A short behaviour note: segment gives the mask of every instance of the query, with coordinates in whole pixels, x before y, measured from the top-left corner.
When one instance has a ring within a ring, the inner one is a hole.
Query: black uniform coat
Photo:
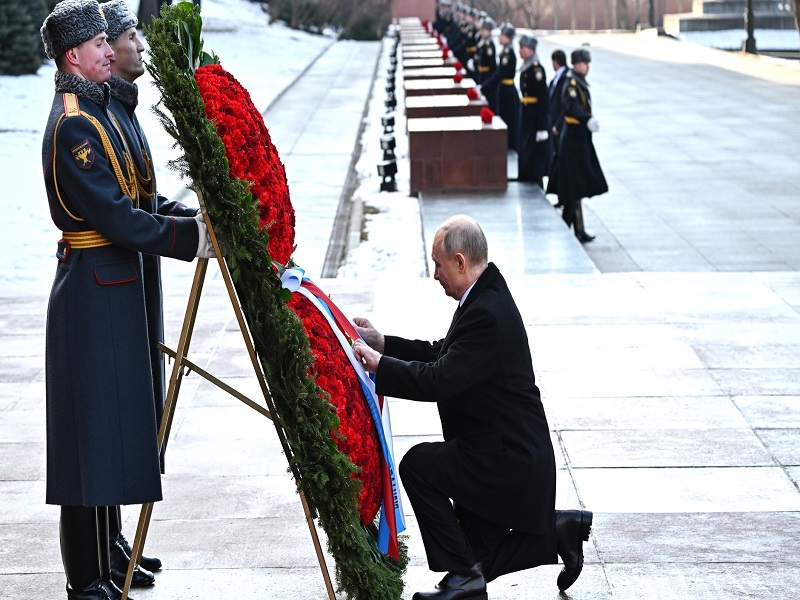
[[[110,112],[116,119],[123,133],[134,162],[140,197],[140,208],[152,214],[193,217],[198,209],[188,207],[178,202],[173,202],[158,194],[148,141],[135,113],[138,102],[138,86],[113,75],[109,83],[111,90]],[[156,423],[157,429],[163,413],[165,394],[165,373],[163,356],[156,346],[164,340],[162,288],[160,270],[160,256],[142,253],[143,274],[153,388]]]
[[[521,97],[520,142],[518,168],[518,181],[539,181],[549,173],[552,150],[552,142],[549,136],[546,141],[536,142],[536,135],[537,131],[550,131],[550,122],[549,101],[545,70],[538,60],[534,60],[529,63],[525,64],[520,72],[520,87]]]
[[[490,109],[497,115],[497,92],[498,80],[494,75],[497,69],[497,62],[494,44],[491,37],[481,39],[478,43],[476,54],[477,58],[474,62],[477,73],[477,83],[481,85],[481,92],[486,99]]]
[[[490,87],[497,87],[497,113],[507,125],[508,131],[508,148],[517,149],[519,140],[519,115],[520,105],[519,96],[514,80],[516,76],[516,55],[511,44],[503,47],[498,57],[497,68],[486,80],[482,85],[483,90]]]
[[[42,156],[45,185],[53,223],[73,239],[77,231],[108,244],[84,249],[60,241],[57,267],[48,307],[46,353],[47,437],[47,503],[87,507],[157,501],[161,498],[160,469],[154,424],[153,391],[141,251],[192,261],[198,245],[198,227],[192,218],[162,217],[137,209],[130,157],[126,160],[121,136],[108,117],[109,89],[60,71],[56,75],[56,91],[44,137]],[[78,108],[65,117],[72,93],[78,97]],[[115,175],[113,159],[120,165]]]
[[[557,183],[558,179],[558,154],[560,143],[560,135],[563,130],[564,124],[563,102],[562,102],[564,86],[571,76],[570,70],[564,68],[559,79],[550,82],[548,94],[550,101],[550,117],[551,127],[555,129],[554,133],[551,129],[552,137],[552,145],[553,151],[551,157],[551,163],[547,186],[546,193],[551,194],[557,194],[558,187]]]
[[[453,498],[457,504],[498,524],[521,531],[537,534],[551,534],[554,527],[555,463],[549,430],[534,375],[528,341],[523,321],[504,279],[494,264],[490,263],[470,292],[463,306],[458,309],[446,337],[434,343],[386,336],[384,354],[377,369],[376,384],[378,394],[437,403],[447,450],[440,455],[451,463],[448,470],[457,473],[463,484]]]
[[[591,97],[588,84],[580,74],[571,71],[569,79],[565,83],[562,97],[564,117],[564,126],[560,136],[558,171],[558,197],[562,202],[583,199],[608,192],[608,186],[599,162],[592,140],[592,134],[587,127],[587,123],[592,116]]]

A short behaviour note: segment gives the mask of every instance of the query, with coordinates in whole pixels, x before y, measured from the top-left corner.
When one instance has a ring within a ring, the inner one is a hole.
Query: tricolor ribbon
[[[282,286],[293,292],[302,293],[326,319],[353,367],[365,396],[381,447],[382,491],[382,502],[377,543],[380,550],[399,561],[399,552],[398,534],[405,530],[405,523],[395,466],[391,425],[388,403],[375,392],[375,384],[356,357],[346,336],[352,339],[360,339],[360,335],[352,323],[320,288],[304,275],[304,269],[295,267],[284,270],[281,276]]]

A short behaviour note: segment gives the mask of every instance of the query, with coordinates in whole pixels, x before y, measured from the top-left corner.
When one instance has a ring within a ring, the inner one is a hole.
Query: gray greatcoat
[[[65,233],[58,246],[58,262],[48,308],[46,354],[47,434],[47,503],[74,506],[96,506],[140,503],[161,500],[160,467],[156,441],[154,397],[142,261],[142,252],[191,261],[198,247],[198,227],[192,218],[155,215],[138,208],[130,158],[125,158],[123,139],[108,117],[109,86],[95,84],[60,71],[56,75],[56,91],[43,141],[42,162],[50,211],[54,224]]]

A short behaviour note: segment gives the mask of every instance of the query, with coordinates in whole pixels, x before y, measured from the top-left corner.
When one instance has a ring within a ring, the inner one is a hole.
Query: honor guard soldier
[[[64,0],[56,5],[41,27],[41,35],[47,56],[56,61],[55,92],[42,146],[43,175],[52,221],[63,233],[57,247],[57,267],[48,306],[46,330],[47,504],[60,505],[60,546],[66,577],[66,597],[75,600],[117,600],[123,594],[111,579],[108,506],[156,502],[162,497],[144,283],[142,252],[190,261],[196,256],[213,256],[203,218],[155,215],[139,208],[140,199],[133,160],[126,150],[126,142],[108,113],[110,64],[114,54],[106,40],[106,21],[97,0]]]
[[[542,188],[543,177],[549,172],[552,145],[549,133],[549,101],[545,70],[539,61],[536,52],[538,42],[533,36],[523,35],[520,39],[520,54],[523,59],[523,63],[520,69],[521,116],[520,123],[520,140],[518,181],[534,181]]]
[[[476,8],[467,6],[465,9],[466,13],[467,24],[465,28],[465,49],[464,53],[465,57],[463,64],[466,65],[469,60],[474,58],[477,48],[477,40],[479,36],[478,30],[475,23],[477,15]]]
[[[496,88],[496,107],[497,113],[507,125],[508,137],[508,148],[518,150],[519,130],[518,126],[520,105],[518,92],[515,84],[516,68],[516,56],[513,46],[513,41],[515,34],[515,29],[513,25],[507,23],[502,26],[499,38],[502,48],[497,61],[497,69],[486,79],[482,81],[482,90]]]
[[[138,88],[134,81],[144,74],[145,68],[142,56],[145,49],[137,33],[138,19],[123,0],[113,0],[100,4],[107,22],[107,40],[115,54],[111,62],[112,78],[108,81],[111,91],[110,114],[122,132],[132,158],[141,209],[153,214],[193,217],[200,211],[176,202],[171,202],[157,193],[155,176],[148,141],[135,113],[138,102]],[[157,431],[163,413],[165,390],[165,376],[163,356],[157,345],[164,340],[160,264],[160,256],[142,253],[142,275],[144,286],[153,388],[153,402],[155,410],[155,426]],[[119,506],[110,506],[109,511],[109,524],[112,579],[119,585],[124,584],[132,549],[121,531],[121,512]],[[160,559],[143,556],[133,572],[132,586],[150,586],[156,580],[152,572],[161,569]]]
[[[573,65],[564,87],[563,100],[564,122],[559,153],[558,178],[558,197],[564,208],[562,215],[568,226],[572,226],[576,236],[582,243],[591,242],[595,238],[585,231],[581,203],[583,198],[591,197],[608,192],[608,186],[600,165],[592,140],[592,134],[600,129],[598,122],[592,113],[591,97],[586,77],[591,59],[589,51],[583,47],[572,52],[571,59]]]
[[[496,25],[492,18],[486,17],[482,22],[480,28],[480,40],[477,47],[477,58],[475,61],[475,69],[477,76],[478,88],[486,99],[490,109],[497,115],[497,86],[498,82],[494,75],[497,70],[497,62],[494,44],[491,38],[491,34]]]

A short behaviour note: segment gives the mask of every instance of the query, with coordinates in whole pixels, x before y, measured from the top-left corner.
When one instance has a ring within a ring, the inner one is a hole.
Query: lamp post
[[[754,35],[754,19],[753,0],[746,0],[746,8],[744,16],[747,37],[744,42],[743,49],[746,53],[750,53],[754,54],[757,53],[756,42]]]

